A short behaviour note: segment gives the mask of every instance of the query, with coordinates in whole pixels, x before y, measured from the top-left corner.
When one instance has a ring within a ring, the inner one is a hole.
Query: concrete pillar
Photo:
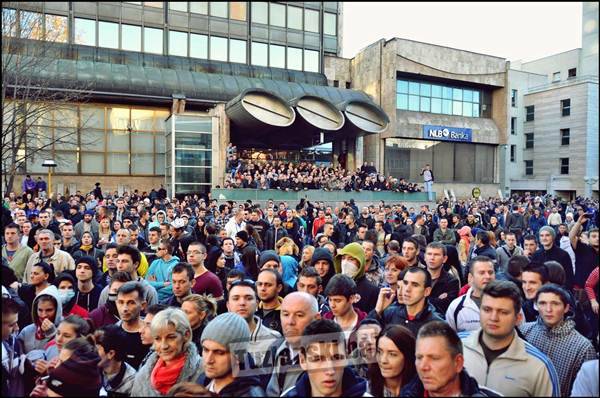
[[[361,167],[364,161],[364,147],[363,149],[364,143],[364,137],[362,136],[357,136],[355,142],[355,148],[356,146],[355,155],[356,153],[355,158],[356,167]]]
[[[217,185],[222,187],[224,183],[227,161],[226,150],[227,146],[230,141],[230,121],[225,112],[225,104],[219,103],[209,113],[212,118],[212,161],[211,184],[213,188]]]

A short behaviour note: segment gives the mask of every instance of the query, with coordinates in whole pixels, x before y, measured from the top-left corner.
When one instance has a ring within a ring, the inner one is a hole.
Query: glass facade
[[[416,81],[404,79],[397,79],[396,90],[397,109],[404,110],[470,117],[481,117],[482,92],[471,88],[453,86]]]
[[[472,182],[481,183],[494,183],[495,156],[496,150],[495,145],[435,141],[427,140],[388,138],[385,142],[385,169],[387,173],[398,178],[405,178],[409,181],[423,181],[419,173],[424,164],[429,163],[434,171],[436,181],[450,183]]]
[[[165,120],[169,114],[168,109],[134,107],[118,105],[91,104],[71,105],[54,104],[50,105],[28,105],[27,111],[31,125],[23,151],[35,154],[28,158],[25,171],[32,173],[44,173],[48,171],[40,166],[45,158],[54,158],[58,164],[55,172],[59,174],[139,175],[147,176],[164,175],[164,158],[165,148],[164,139]],[[7,126],[3,126],[3,133],[6,133]]]

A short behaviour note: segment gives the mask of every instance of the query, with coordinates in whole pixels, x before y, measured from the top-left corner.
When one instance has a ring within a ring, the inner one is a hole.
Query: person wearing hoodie
[[[365,274],[367,279],[375,286],[379,288],[383,286],[384,278],[384,270],[378,255],[376,253],[376,242],[366,239],[361,242],[365,255]]]
[[[87,311],[92,311],[97,308],[100,295],[103,289],[103,287],[96,282],[98,278],[99,271],[97,260],[90,256],[83,256],[77,260],[75,275],[77,280],[76,297],[76,303]]]
[[[247,352],[251,334],[250,329],[245,319],[236,313],[229,312],[220,315],[213,319],[205,328],[202,334],[201,342],[203,350],[203,373],[196,379],[196,383],[207,388],[212,393],[225,397],[258,397],[265,396],[265,392],[260,386],[260,380],[258,376],[249,376],[243,377],[234,372],[235,367],[242,369],[243,364],[234,364],[233,361],[239,361],[238,355],[232,355],[232,349],[235,348],[236,352]],[[250,359],[246,356],[246,360]]]
[[[311,261],[310,266],[315,268],[319,275],[322,281],[323,290],[326,287],[329,281],[336,273],[334,265],[333,258],[331,251],[324,247],[320,247],[315,249]]]
[[[45,345],[55,336],[58,325],[62,319],[62,301],[55,285],[50,285],[36,295],[32,304],[32,317],[33,323],[27,326],[19,333],[18,338],[23,345],[25,354],[37,349],[44,349]]]
[[[377,302],[378,294],[378,288],[368,280],[365,275],[365,256],[363,247],[358,242],[353,242],[340,249],[334,260],[334,266],[336,273],[348,275],[353,278],[357,286],[357,294],[361,297],[357,305],[361,310],[367,312],[374,308]]]
[[[172,268],[180,261],[179,257],[172,255],[172,246],[170,240],[166,239],[161,239],[156,253],[157,257],[151,264],[145,277],[145,278],[151,286],[155,288],[158,294],[158,301],[161,302],[169,298],[173,293],[171,281],[172,277]]]
[[[58,291],[63,307],[63,316],[66,317],[72,314],[78,315],[84,318],[89,318],[89,312],[77,304],[77,300],[75,292],[77,284],[74,277],[69,272],[64,272],[56,276],[53,284],[57,287]]]
[[[302,334],[302,342],[299,355],[300,366],[304,371],[297,380],[294,386],[283,392],[282,397],[312,397],[316,396],[339,397],[356,397],[371,396],[367,391],[367,382],[356,374],[352,367],[348,365],[345,341],[341,327],[333,321],[324,319],[311,322],[304,330]],[[330,363],[332,366],[323,366],[324,363]]]
[[[154,341],[155,351],[151,353],[148,359],[136,374],[130,396],[167,396],[170,389],[176,384],[196,380],[203,370],[203,362],[192,339],[192,331],[187,316],[180,308],[167,308],[157,313],[152,320],[151,331]]]
[[[570,295],[566,290],[555,284],[551,283],[543,286],[537,291],[535,300],[539,313],[537,320],[523,324],[519,328],[526,340],[548,356],[556,368],[560,383],[560,390],[564,396],[569,395],[572,389],[573,383],[579,370],[585,361],[596,359],[596,353],[592,343],[575,329],[575,321],[568,317],[570,309]]]

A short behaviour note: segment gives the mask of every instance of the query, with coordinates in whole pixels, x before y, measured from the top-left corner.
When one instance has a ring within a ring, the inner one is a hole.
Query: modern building
[[[524,192],[556,194],[569,199],[581,195],[598,197],[598,164],[599,160],[598,129],[598,3],[583,3],[582,47],[528,62],[512,62],[508,74],[510,91],[508,123],[510,127],[509,139],[502,156],[506,165],[500,184],[506,193],[520,193]]]
[[[332,86],[348,86],[368,93],[390,118],[389,128],[384,133],[343,141],[338,147],[334,141],[334,156],[348,150],[356,152],[355,165],[360,166],[363,161],[374,162],[378,170],[413,181],[422,181],[420,173],[426,162],[432,166],[435,178],[434,189],[438,197],[446,194],[445,190],[457,197],[469,197],[476,186],[484,197],[498,195],[500,169],[499,146],[506,144],[507,96],[507,61],[503,58],[399,38],[380,40],[363,49],[353,59],[325,56],[325,74]]]
[[[170,193],[204,193],[224,181],[227,143],[233,142],[242,156],[268,159],[315,160],[313,145],[380,133],[387,128],[389,120],[379,105],[362,91],[340,87],[329,87],[324,73],[324,56],[339,56],[342,39],[341,28],[342,2],[2,2],[3,24],[3,63],[9,65],[7,87],[13,96],[35,87],[70,98],[70,102],[32,122],[28,129],[32,136],[21,142],[13,140],[14,151],[28,159],[17,165],[21,174],[46,175],[41,163],[49,157],[57,161],[52,190],[64,193],[91,190],[95,182],[100,182],[105,189],[127,191],[137,188],[143,191],[164,183]],[[27,108],[8,96],[2,105],[27,113]],[[4,137],[15,137],[19,134],[4,121],[3,132]],[[33,66],[27,70],[28,79],[18,79],[23,68],[15,67],[27,63]]]

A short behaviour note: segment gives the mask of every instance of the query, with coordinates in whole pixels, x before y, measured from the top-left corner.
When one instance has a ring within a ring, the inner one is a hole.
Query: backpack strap
[[[457,318],[459,313],[464,307],[464,303],[467,297],[467,293],[465,293],[456,308],[453,314],[453,316],[455,323],[456,328],[458,329],[458,327]]]

